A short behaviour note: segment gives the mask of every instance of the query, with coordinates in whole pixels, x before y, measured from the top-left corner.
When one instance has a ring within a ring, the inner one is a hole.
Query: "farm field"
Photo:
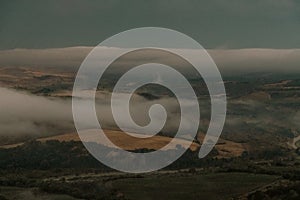
[[[218,173],[216,174],[186,175],[162,176],[154,176],[137,179],[123,179],[112,182],[112,185],[124,194],[124,196],[130,199],[135,200],[169,199],[175,200],[188,199],[228,199],[240,196],[255,189],[275,181],[279,177],[268,175],[261,175],[242,173]]]

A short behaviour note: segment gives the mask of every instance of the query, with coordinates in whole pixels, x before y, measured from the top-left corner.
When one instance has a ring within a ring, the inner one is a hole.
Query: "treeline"
[[[74,174],[78,170],[80,174],[88,170],[97,171],[97,173],[115,171],[102,164],[91,155],[85,148],[81,142],[69,142],[49,141],[45,142],[31,141],[21,146],[9,149],[0,149],[0,169],[5,170],[39,170],[50,171],[64,169],[63,171],[74,170]],[[196,150],[195,152],[188,149],[180,158],[170,165],[164,168],[170,170],[177,170],[191,168],[202,168],[226,171],[235,171],[270,174],[277,174],[289,179],[300,179],[299,166],[300,164],[293,160],[294,158],[290,156],[291,154],[282,149],[276,148],[257,152],[244,152],[241,157],[219,159],[215,157],[218,155],[218,151],[215,149],[206,157],[202,159],[198,159],[198,153]],[[152,151],[147,149],[141,149],[134,152],[144,152],[144,153]],[[171,151],[172,152],[166,152],[166,158],[169,153],[175,153]],[[103,148],[103,151],[107,150],[107,148]]]

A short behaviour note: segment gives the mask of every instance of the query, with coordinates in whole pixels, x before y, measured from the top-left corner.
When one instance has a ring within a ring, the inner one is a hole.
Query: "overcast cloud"
[[[93,46],[113,35],[126,30],[139,27],[163,27],[173,29],[185,33],[199,42],[206,48],[300,48],[300,1],[296,0],[180,0],[150,0],[133,0],[129,1],[119,0],[62,0],[58,1],[48,0],[41,1],[33,0],[22,1],[14,0],[0,0],[0,49],[27,48],[55,48],[74,46]]]

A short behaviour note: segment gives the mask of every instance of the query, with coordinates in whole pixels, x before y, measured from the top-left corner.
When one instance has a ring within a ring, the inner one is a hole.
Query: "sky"
[[[133,0],[129,1],[119,0],[100,0],[96,1],[88,0],[0,0],[0,49],[30,48],[29,49],[57,48],[77,46],[95,46],[102,41],[115,34],[132,28],[152,26],[170,28],[185,33],[196,40],[207,49],[227,49],[256,48],[289,49],[300,48],[300,1],[294,0],[204,0],[163,0]]]

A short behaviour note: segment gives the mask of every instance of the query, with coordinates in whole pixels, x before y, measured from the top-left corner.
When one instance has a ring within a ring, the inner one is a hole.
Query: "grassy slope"
[[[120,131],[114,130],[105,130],[106,135],[108,136],[113,143],[122,148],[128,150],[142,149],[143,148],[153,149],[158,150],[171,142],[172,138],[164,136],[157,135],[150,138],[145,139],[145,138],[141,139],[130,136]],[[226,140],[220,139],[216,147],[219,153],[219,158],[226,157],[234,157],[239,156],[247,149],[245,144],[242,144]],[[52,140],[57,140],[61,142],[64,141],[80,141],[80,139],[76,133],[65,134],[37,139],[39,141],[44,142]],[[176,148],[176,144],[180,144],[183,145],[188,143],[185,139],[175,139],[174,144],[169,147],[172,148]],[[24,143],[18,143],[16,144],[6,145],[0,146],[2,148],[13,148],[21,145]],[[194,151],[198,150],[200,144],[194,143],[190,147],[191,150]],[[203,141],[204,137],[204,133],[199,135],[199,140]],[[91,130],[93,136],[95,133],[95,136],[99,134],[97,131]],[[92,137],[89,141],[98,141]],[[133,135],[138,135],[137,133]]]

